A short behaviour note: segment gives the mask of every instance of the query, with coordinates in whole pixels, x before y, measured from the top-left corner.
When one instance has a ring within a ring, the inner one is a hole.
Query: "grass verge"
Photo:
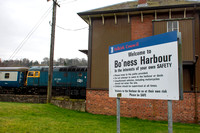
[[[18,103],[14,103],[0,102],[0,133],[116,133],[116,116],[95,115],[88,113],[79,112],[70,110],[63,109],[50,104],[36,104]],[[154,121],[142,120],[135,118],[127,118],[121,117],[121,133],[168,133],[168,126],[167,122],[160,122]],[[194,124],[189,124],[173,123],[173,133],[200,133],[200,125]]]

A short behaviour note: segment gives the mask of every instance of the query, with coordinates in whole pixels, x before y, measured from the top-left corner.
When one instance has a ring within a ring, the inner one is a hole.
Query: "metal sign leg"
[[[173,133],[173,124],[172,111],[172,100],[168,100],[168,133]]]
[[[120,133],[120,97],[117,97],[117,133]]]

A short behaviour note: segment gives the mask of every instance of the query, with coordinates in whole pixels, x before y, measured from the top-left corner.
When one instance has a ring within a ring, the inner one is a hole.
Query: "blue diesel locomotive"
[[[85,98],[87,79],[87,67],[70,66],[59,66],[57,67],[53,67],[52,91],[52,95],[62,95],[69,96],[72,98]],[[5,91],[5,85],[4,86],[1,84],[5,84],[4,81],[5,79],[7,83],[6,90],[10,88],[14,88],[14,89],[15,90],[19,90],[15,92],[20,92],[24,94],[38,94],[43,95],[47,94],[48,76],[48,67],[46,66],[35,66],[28,69],[27,68],[23,71],[24,73],[18,70],[20,68],[12,68],[19,71],[19,75],[16,80],[20,82],[20,88],[19,85],[13,82],[8,82],[5,78],[7,76],[4,74],[9,72],[4,67],[4,72],[2,67],[0,70],[3,70],[0,74],[0,84],[1,90],[4,89]],[[3,81],[1,77],[4,77]],[[3,76],[1,76],[1,73],[2,73]],[[23,75],[23,79],[22,81],[22,77]],[[10,89],[10,90],[14,90],[12,89]]]
[[[57,66],[59,67],[53,67],[53,71],[52,86],[53,95],[69,95],[72,97],[85,97],[85,92],[87,81],[87,67],[79,67],[75,66],[65,67]],[[32,90],[30,89],[37,90],[36,93],[42,94],[42,93],[46,94],[47,87],[48,83],[48,67],[41,66],[39,67],[33,67],[29,69],[27,77],[27,88],[30,88],[27,90]]]

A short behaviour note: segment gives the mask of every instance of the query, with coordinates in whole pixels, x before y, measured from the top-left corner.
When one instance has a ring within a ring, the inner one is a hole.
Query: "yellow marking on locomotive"
[[[40,71],[29,71],[28,74],[27,78],[28,77],[32,77],[39,78],[40,76]]]
[[[39,78],[40,76],[40,71],[29,71],[27,75],[26,82],[25,81],[25,86],[27,86],[27,84],[28,78],[32,77],[33,78]]]

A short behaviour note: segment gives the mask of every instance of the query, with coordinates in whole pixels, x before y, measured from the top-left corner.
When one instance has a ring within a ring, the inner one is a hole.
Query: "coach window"
[[[10,74],[9,73],[5,73],[5,79],[8,79]]]

